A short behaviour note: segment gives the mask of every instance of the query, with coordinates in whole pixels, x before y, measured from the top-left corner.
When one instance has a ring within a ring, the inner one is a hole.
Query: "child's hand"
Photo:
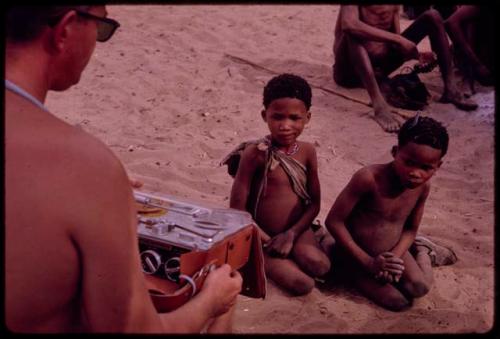
[[[388,271],[380,271],[375,275],[375,279],[385,281],[383,282],[390,283],[395,283],[399,282],[400,278],[401,278],[402,274],[392,274]]]
[[[264,247],[267,253],[273,256],[281,257],[283,258],[287,257],[291,250],[295,239],[295,235],[293,231],[288,230],[275,236],[265,243]]]
[[[372,262],[369,269],[371,273],[375,275],[376,279],[380,275],[381,271],[387,271],[387,274],[383,273],[384,276],[387,276],[387,279],[389,279],[388,274],[397,276],[401,276],[404,270],[404,263],[402,259],[398,257],[396,257],[393,253],[389,252],[385,252],[380,254],[374,258],[372,258]]]

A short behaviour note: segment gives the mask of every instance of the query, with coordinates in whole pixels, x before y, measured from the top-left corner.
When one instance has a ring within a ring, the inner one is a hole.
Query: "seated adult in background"
[[[456,65],[462,73],[472,86],[474,80],[485,86],[490,86],[494,84],[494,50],[496,43],[494,40],[494,28],[495,12],[492,8],[485,6],[463,5],[458,8],[445,22],[445,26],[452,42],[455,54]]]
[[[427,36],[430,38],[432,50],[436,55],[444,85],[444,90],[440,102],[452,103],[460,109],[469,110],[477,108],[477,104],[460,93],[452,78],[452,58],[443,22],[438,12],[432,9],[422,13],[404,32],[400,32],[400,5],[370,5],[366,6],[352,5],[342,5],[340,11],[336,25],[333,50],[335,57],[333,68],[333,77],[336,83],[345,87],[365,87],[369,93],[374,111],[374,118],[387,132],[396,132],[399,128],[401,123],[392,116],[390,107],[383,96],[380,87],[385,85],[389,74],[398,68],[406,61],[412,59],[418,60],[422,63],[431,62],[430,53],[420,53],[415,45]]]
[[[105,6],[55,6],[11,7],[6,16],[5,164],[5,316],[7,328],[14,332],[196,332],[208,327],[208,332],[226,332],[231,330],[232,313],[242,282],[239,272],[231,272],[230,266],[224,265],[209,274],[201,291],[191,300],[173,312],[162,314],[157,313],[150,298],[140,266],[137,232],[137,218],[130,182],[120,161],[101,141],[53,116],[43,104],[49,90],[63,91],[77,83],[98,41],[108,41],[120,24],[108,18]]]

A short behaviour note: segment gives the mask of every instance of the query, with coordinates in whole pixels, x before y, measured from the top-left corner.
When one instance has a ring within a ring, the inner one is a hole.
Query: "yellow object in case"
[[[242,294],[253,298],[264,298],[266,293],[266,282],[261,242],[256,226],[249,213],[229,208],[214,208],[164,195],[156,195],[135,191],[134,196],[137,202],[139,247],[141,252],[141,263],[152,300],[158,312],[166,312],[176,309],[198,293],[212,265],[218,266],[227,262],[234,270],[239,270],[243,278]]]

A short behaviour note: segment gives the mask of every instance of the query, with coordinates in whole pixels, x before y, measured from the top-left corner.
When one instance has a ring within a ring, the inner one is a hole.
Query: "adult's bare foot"
[[[387,108],[379,110],[375,109],[375,114],[373,118],[385,131],[390,133],[394,133],[398,131],[400,127],[400,122],[392,116],[388,107]]]
[[[467,111],[474,110],[479,106],[476,102],[469,98],[467,98],[461,93],[457,90],[449,90],[444,92],[440,100],[438,101],[445,103],[451,103],[455,105],[459,109]]]

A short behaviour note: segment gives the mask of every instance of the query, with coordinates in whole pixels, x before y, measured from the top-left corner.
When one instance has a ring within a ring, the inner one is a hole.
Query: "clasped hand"
[[[372,259],[371,268],[371,273],[375,274],[375,279],[382,280],[389,283],[395,282],[399,281],[402,275],[405,268],[404,263],[402,259],[396,256],[391,252],[384,252]]]
[[[271,255],[284,258],[288,256],[292,249],[295,239],[295,235],[292,231],[288,230],[273,237],[268,241],[263,246],[266,252]]]

